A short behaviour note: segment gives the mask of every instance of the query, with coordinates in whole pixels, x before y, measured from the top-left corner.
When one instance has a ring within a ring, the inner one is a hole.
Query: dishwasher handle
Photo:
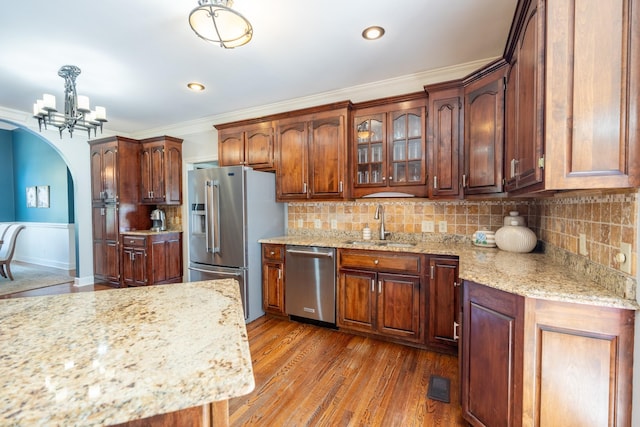
[[[317,257],[326,257],[331,258],[335,255],[333,255],[333,251],[327,252],[322,252],[308,251],[296,249],[286,249],[287,254],[288,253],[300,255],[305,255]]]

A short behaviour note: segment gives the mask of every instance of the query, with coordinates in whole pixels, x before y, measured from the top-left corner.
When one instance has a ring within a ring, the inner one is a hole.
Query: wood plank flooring
[[[241,426],[467,426],[461,416],[458,393],[459,386],[457,358],[305,324],[267,317],[263,317],[247,325],[249,336],[256,386],[252,394],[230,400],[229,405],[231,426]],[[432,374],[446,377],[451,380],[451,404],[436,401],[426,398],[429,379]]]

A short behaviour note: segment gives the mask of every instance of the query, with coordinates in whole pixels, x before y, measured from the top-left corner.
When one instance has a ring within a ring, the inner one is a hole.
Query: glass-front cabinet
[[[354,115],[353,186],[352,196],[361,197],[378,192],[393,192],[404,193],[414,196],[427,196],[426,181],[425,131],[426,101],[421,94],[419,99],[392,103],[357,110]]]

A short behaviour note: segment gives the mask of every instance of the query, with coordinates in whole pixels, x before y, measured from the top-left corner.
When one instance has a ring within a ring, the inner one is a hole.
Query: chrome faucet
[[[384,210],[381,204],[377,206],[374,216],[374,219],[379,220],[380,220],[380,236],[379,236],[381,240],[386,240],[386,237],[390,235],[392,233],[385,231],[384,218]]]

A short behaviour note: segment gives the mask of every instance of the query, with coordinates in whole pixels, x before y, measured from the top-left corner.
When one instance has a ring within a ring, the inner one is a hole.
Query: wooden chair
[[[12,224],[6,229],[2,245],[0,248],[0,275],[11,280],[14,280],[10,268],[10,264],[14,253],[17,237],[21,230],[25,228],[25,226],[20,224]]]

